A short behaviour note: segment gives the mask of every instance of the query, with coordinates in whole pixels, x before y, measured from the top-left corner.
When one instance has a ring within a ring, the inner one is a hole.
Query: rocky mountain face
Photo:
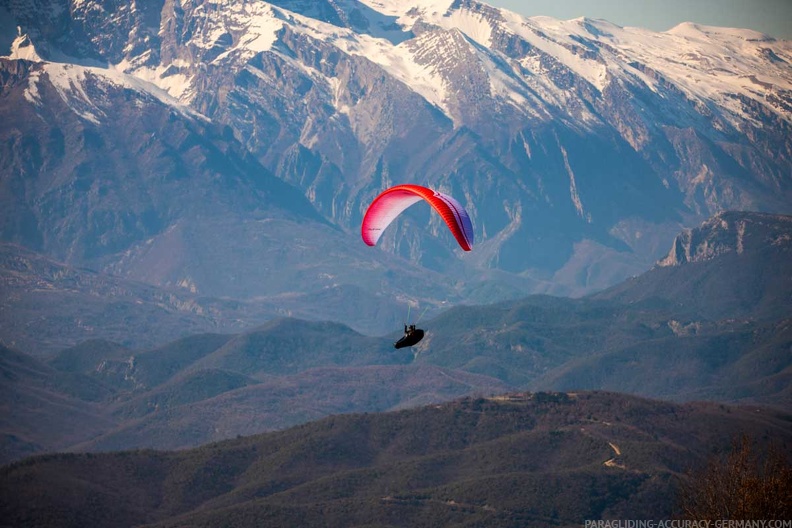
[[[0,130],[0,169],[3,175],[0,195],[1,277],[4,343],[28,349],[29,340],[16,330],[28,327],[27,315],[40,322],[36,330],[39,352],[89,338],[97,326],[106,329],[102,336],[133,345],[152,346],[192,332],[242,328],[279,315],[342,320],[369,334],[388,331],[403,320],[409,298],[422,296],[444,300],[456,298],[455,287],[439,280],[437,273],[349,242],[351,237],[324,219],[298,189],[272,175],[237,142],[228,131],[173,101],[162,91],[141,89],[133,78],[79,65],[0,59],[4,96],[0,101],[0,112],[8,116]],[[143,335],[160,340],[134,343]]]
[[[396,294],[438,307],[444,301],[475,301],[530,292],[578,294],[611,285],[650,267],[679,228],[729,208],[789,213],[792,195],[792,45],[754,32],[683,24],[664,33],[615,26],[604,21],[527,18],[471,0],[231,2],[194,0],[117,3],[59,0],[0,1],[0,45],[7,57],[0,62],[1,236],[70,265],[206,295],[243,298],[297,293],[321,295],[327,289],[354,285],[367,295]],[[469,256],[459,253],[437,216],[417,206],[385,234],[378,249],[360,248],[358,230],[367,203],[387,185],[406,182],[428,185],[456,196],[469,210],[479,243]],[[338,308],[338,303],[316,308],[325,317]]]
[[[746,251],[778,250],[782,252],[789,252],[792,233],[792,218],[786,216],[752,213],[724,212],[713,217],[694,229],[686,229],[676,238],[668,255],[657,263],[659,267],[683,265],[687,263],[707,261],[728,253],[741,255]],[[779,265],[783,264],[783,255],[779,255]],[[784,271],[783,266],[778,271]]]
[[[600,300],[607,299],[634,304],[652,306],[664,305],[691,318],[728,319],[775,320],[790,314],[790,292],[792,288],[792,216],[757,213],[726,212],[714,216],[693,229],[685,229],[676,237],[668,254],[650,271],[592,296]]]

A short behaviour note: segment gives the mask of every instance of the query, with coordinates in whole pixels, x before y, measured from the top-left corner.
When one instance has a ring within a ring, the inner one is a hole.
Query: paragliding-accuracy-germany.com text
[[[722,519],[720,520],[586,520],[584,523],[584,528],[792,528],[792,520],[742,520]]]

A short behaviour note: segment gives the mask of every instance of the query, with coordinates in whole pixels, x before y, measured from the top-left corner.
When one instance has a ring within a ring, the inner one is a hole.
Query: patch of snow
[[[31,103],[37,105],[41,103],[40,96],[38,90],[38,83],[40,79],[41,71],[34,71],[29,74],[28,80],[28,86],[25,90],[23,94],[24,98]]]
[[[336,77],[328,77],[327,80],[329,84],[330,90],[333,96],[333,106],[338,113],[342,114],[349,115],[350,111],[350,106],[341,103],[341,81]]]
[[[744,239],[746,224],[744,221],[739,221],[737,227],[737,250],[736,250],[738,254],[742,254],[744,251]]]
[[[207,118],[180,101],[155,83],[149,81],[136,75],[130,75],[123,72],[116,68],[112,67],[107,69],[97,68],[86,68],[96,75],[105,78],[116,85],[141,93],[148,94],[168,106],[187,116],[203,120],[208,120]],[[181,82],[181,78],[176,77],[175,83]]]
[[[41,71],[32,72],[29,78],[29,83],[24,93],[25,99],[34,104],[40,104],[38,85],[44,74],[64,102],[80,117],[98,125],[105,116],[96,99],[105,96],[104,87],[108,84],[119,86],[149,96],[178,111],[184,115],[205,120],[204,116],[184,105],[163,90],[139,77],[126,74],[112,67],[105,68],[53,62],[44,62]],[[99,82],[89,83],[89,77],[95,78]],[[90,93],[86,90],[90,83],[94,91]]]
[[[176,59],[169,64],[155,67],[137,67],[126,59],[110,67],[118,74],[125,75],[151,85],[151,89],[156,87],[167,95],[166,101],[170,104],[176,104],[185,105],[190,103],[195,96],[195,92],[192,86],[192,77],[184,73],[191,66],[185,61]]]
[[[252,52],[261,52],[271,49],[277,38],[277,32],[283,28],[283,22],[275,17],[274,13],[271,8],[263,11],[255,16],[251,17],[250,22],[246,29],[246,34],[245,38],[240,40],[239,47]]]
[[[382,10],[375,9],[358,0],[333,0],[334,4],[342,9],[346,15],[350,18],[350,22],[354,24],[352,13],[357,18],[363,18],[367,27],[361,29],[361,32],[368,34],[376,38],[380,38],[385,39],[396,45],[414,36],[409,29],[402,27],[397,20],[397,16],[380,11]]]
[[[531,29],[531,20],[506,10],[499,10],[501,20],[496,22],[481,13],[464,8],[452,8],[452,4],[446,1],[418,1],[405,3],[368,0],[366,4],[374,8],[383,9],[390,15],[400,15],[399,22],[406,27],[412,27],[419,19],[447,30],[459,30],[470,40],[492,52],[492,37],[496,28],[493,24],[499,24],[498,30],[514,34],[550,55],[560,55],[562,63],[600,89],[604,87],[607,76],[607,67],[595,60],[581,58],[567,48],[581,45],[568,38],[566,47],[541,36],[541,31]],[[482,64],[489,75],[492,94],[520,109],[536,116],[544,114],[535,110],[545,107],[547,102],[562,108],[567,106],[566,94],[561,94],[551,83],[544,79],[541,65],[531,56],[515,63],[506,57],[500,57],[499,64],[494,63],[492,57],[482,57]],[[584,122],[596,121],[595,117],[585,108],[579,108],[580,117]],[[442,99],[429,99],[436,105],[445,110],[442,94],[438,94]],[[524,71],[536,74],[527,79]],[[548,98],[541,102],[535,94]],[[422,95],[428,98],[425,90],[417,90]],[[416,86],[408,79],[404,79],[409,85]]]
[[[607,35],[596,36],[597,41],[608,45],[608,50],[603,55],[614,64],[608,68],[612,72],[629,70],[632,63],[639,63],[656,72],[680,89],[690,100],[702,102],[713,101],[727,112],[723,115],[735,125],[750,119],[740,101],[730,94],[737,94],[754,100],[788,120],[792,120],[792,115],[766,104],[767,97],[774,93],[792,90],[792,70],[788,59],[792,59],[792,43],[785,41],[774,41],[762,34],[751,30],[720,28],[683,23],[668,31],[660,33],[638,28],[612,28]],[[777,64],[768,59],[766,50],[771,50],[778,59]],[[652,82],[644,76],[643,80],[650,87]]]
[[[579,216],[588,223],[592,223],[591,215],[585,211],[577,189],[577,187],[575,175],[569,163],[567,152],[565,148],[557,137],[556,138],[557,144],[562,154],[564,162],[564,165],[570,180],[570,198]]]
[[[442,79],[429,67],[417,63],[408,45],[412,40],[395,45],[385,38],[380,38],[366,34],[360,34],[348,29],[321,22],[292,13],[293,18],[290,22],[295,30],[302,32],[316,39],[331,43],[347,54],[364,57],[381,67],[423,97],[432,104],[448,115],[448,110],[443,103],[446,97]],[[340,111],[346,110],[336,107]]]
[[[99,116],[105,117],[98,108],[92,103],[91,98],[85,91],[86,77],[86,69],[82,67],[68,64],[56,63],[45,63],[43,70],[63,101],[79,116],[95,124],[100,124]]]
[[[560,65],[602,92],[614,81],[628,85],[640,84],[662,96],[664,83],[671,84],[699,109],[721,108],[713,127],[738,126],[753,119],[743,100],[750,99],[792,122],[792,114],[779,105],[774,107],[768,100],[784,100],[784,92],[792,91],[792,42],[778,41],[755,31],[684,23],[664,32],[615,25],[606,21],[583,18],[560,20],[549,17],[526,17],[500,8],[495,18],[447,0],[332,0],[345,22],[362,26],[359,31],[326,23],[265,2],[237,2],[230,0],[207,0],[193,9],[198,23],[187,46],[206,51],[218,46],[216,61],[230,61],[241,70],[251,58],[261,52],[275,53],[308,73],[316,81],[327,85],[339,114],[352,112],[337,95],[341,83],[275,47],[279,33],[286,24],[296,31],[339,48],[344,53],[365,57],[385,70],[451,118],[448,72],[438,66],[445,57],[421,57],[443,47],[441,32],[427,31],[414,38],[411,31],[419,21],[465,35],[479,66],[489,79],[490,93],[502,103],[512,105],[526,115],[544,119],[549,115],[548,106],[553,106],[587,125],[597,123],[599,119],[573,92],[560,89],[550,77]],[[142,67],[144,57],[139,56],[115,65],[111,70],[132,75],[143,83],[137,87],[172,105],[188,104],[196,97],[192,74],[197,65],[178,62]],[[532,47],[524,56],[513,59],[493,50],[493,36],[499,32],[514,35]],[[36,53],[19,43],[12,53]],[[35,100],[35,89],[29,88],[25,96]],[[575,200],[574,183],[570,192]]]
[[[213,48],[227,35],[232,36],[233,44],[221,57],[235,49],[247,51],[253,53],[270,50],[276,39],[276,32],[283,27],[283,22],[277,18],[275,7],[264,2],[253,3],[249,2],[231,2],[215,1],[196,7],[196,12],[204,12],[201,16],[204,22],[203,28],[195,33],[189,44],[198,48],[207,49]],[[221,10],[222,16],[207,12],[206,5],[216,4]]]
[[[736,39],[740,39],[748,41],[770,41],[775,40],[765,34],[754,30],[747,29],[710,26],[688,22],[683,22],[665,32],[665,33],[681,37],[692,39],[726,39],[731,40]]]
[[[359,0],[364,4],[376,10],[391,16],[407,16],[414,17],[417,15],[407,13],[418,13],[418,16],[425,17],[435,15],[443,15],[448,11],[454,0],[412,0],[408,2],[400,0]]]
[[[539,50],[554,57],[566,67],[587,81],[601,91],[605,88],[608,75],[607,65],[599,60],[585,57],[574,51],[584,47],[570,36],[579,34],[582,30],[578,21],[562,21],[548,17],[536,17],[526,18],[513,13],[505,12],[505,27]]]
[[[452,27],[459,30],[471,39],[485,47],[491,48],[491,40],[493,28],[489,21],[481,13],[475,13],[465,9],[458,9],[453,11],[448,15],[443,16],[443,20],[445,27]]]
[[[38,54],[30,38],[25,34],[21,34],[21,31],[18,27],[18,35],[12,43],[11,47],[10,54],[7,58],[14,59],[21,59],[36,62],[42,62],[41,58]]]

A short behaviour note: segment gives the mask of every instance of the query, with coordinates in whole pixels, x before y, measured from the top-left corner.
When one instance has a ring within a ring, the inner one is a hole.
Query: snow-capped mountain
[[[141,99],[154,101],[188,124],[221,130],[220,136],[253,156],[257,164],[298,189],[324,218],[355,238],[366,204],[387,185],[412,181],[451,193],[468,207],[480,243],[470,255],[455,254],[439,218],[418,207],[381,239],[381,248],[429,268],[471,278],[471,269],[524,290],[579,293],[605,286],[652,266],[679,228],[727,208],[792,213],[792,42],[775,40],[753,31],[682,24],[664,33],[617,26],[601,20],[525,17],[473,0],[161,0],[157,2],[69,0],[5,0],[0,3],[0,45],[4,51],[3,95],[16,94],[15,104],[3,106],[3,134],[45,143],[41,133],[23,127],[11,131],[6,115],[20,113],[47,122],[50,102],[40,94],[49,86],[86,130],[134,126],[135,112],[105,115],[96,99],[112,85],[133,96],[113,99],[112,105],[140,105]],[[3,201],[15,203],[15,218],[3,217],[3,237],[28,244],[75,264],[93,262],[89,254],[73,255],[62,249],[68,231],[47,227],[35,205],[48,190],[29,185],[29,171],[43,171],[20,160],[2,165]],[[157,282],[166,279],[147,277],[134,257],[168,241],[177,217],[138,235],[130,235],[99,262],[104,270]],[[94,153],[126,147],[112,142],[72,148]],[[63,182],[91,178],[64,170]],[[251,277],[236,276],[239,285]]]

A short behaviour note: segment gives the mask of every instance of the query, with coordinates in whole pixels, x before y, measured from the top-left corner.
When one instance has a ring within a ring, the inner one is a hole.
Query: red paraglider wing
[[[367,245],[372,246],[376,244],[385,228],[401,213],[410,206],[419,201],[424,200],[430,204],[441,216],[464,251],[471,251],[474,240],[472,224],[469,215],[462,205],[452,197],[418,185],[405,184],[392,187],[382,192],[369,206],[364,217],[361,229],[362,238]]]

